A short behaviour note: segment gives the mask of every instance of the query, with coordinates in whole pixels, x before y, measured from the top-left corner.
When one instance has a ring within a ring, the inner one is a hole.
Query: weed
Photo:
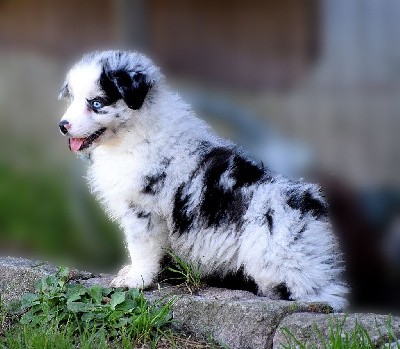
[[[89,288],[79,284],[68,284],[69,271],[65,268],[60,270],[56,276],[51,276],[38,280],[35,286],[36,293],[27,293],[22,298],[19,315],[19,332],[12,331],[13,337],[6,333],[3,341],[9,348],[19,348],[19,343],[38,343],[27,348],[70,348],[62,343],[75,343],[79,337],[79,348],[92,348],[94,342],[98,348],[108,348],[107,342],[119,343],[123,347],[133,343],[146,343],[152,347],[154,347],[171,321],[171,308],[174,300],[162,300],[150,304],[144,297],[143,292],[136,289],[125,290],[120,288],[114,289],[95,286]]]
[[[347,319],[346,317],[341,321],[337,320],[329,324],[329,330],[327,335],[324,334],[316,324],[314,328],[316,336],[318,339],[318,343],[314,345],[305,344],[294,335],[285,327],[282,331],[287,343],[280,346],[285,349],[312,349],[316,348],[329,349],[375,349],[376,347],[371,338],[367,330],[360,324],[356,322],[353,329],[349,332],[344,331],[344,325]],[[388,342],[393,342],[396,340],[389,320],[388,327]],[[398,344],[396,349],[400,349],[400,344]],[[381,335],[382,338],[386,337]]]
[[[299,304],[296,302],[294,302],[290,304],[289,309],[290,312],[295,312],[299,310],[300,308]]]
[[[175,254],[171,251],[168,251],[168,254],[171,258],[173,265],[168,267],[167,266],[167,270],[173,274],[173,277],[170,277],[169,280],[174,280],[180,283],[179,285],[184,285],[188,290],[192,294],[197,292],[202,286],[202,278],[199,265],[189,262],[184,261],[182,258]]]

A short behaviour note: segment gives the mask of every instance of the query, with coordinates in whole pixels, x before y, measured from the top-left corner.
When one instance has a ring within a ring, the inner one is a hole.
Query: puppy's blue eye
[[[97,100],[94,100],[90,102],[91,106],[95,109],[99,109],[103,107],[104,106],[103,103]]]

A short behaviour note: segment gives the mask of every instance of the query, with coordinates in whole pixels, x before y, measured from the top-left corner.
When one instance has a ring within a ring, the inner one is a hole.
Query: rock
[[[344,321],[343,332],[351,332],[358,321],[368,332],[375,346],[383,348],[393,348],[400,335],[400,318],[381,315],[367,314],[326,314],[331,312],[331,308],[324,304],[305,303],[271,300],[264,297],[259,297],[247,291],[230,290],[214,288],[205,288],[195,295],[189,295],[184,288],[159,283],[154,289],[145,291],[146,298],[151,301],[164,300],[175,297],[175,302],[173,307],[174,327],[196,337],[207,341],[212,339],[231,349],[249,349],[282,348],[286,342],[284,329],[286,328],[298,339],[303,343],[310,345],[314,344],[318,346],[318,331],[314,330],[317,325],[323,338],[327,338],[331,324]],[[21,258],[5,257],[0,257],[0,294],[3,302],[7,304],[18,299],[26,292],[33,292],[35,281],[43,277],[57,273],[58,269],[50,264],[33,261]],[[105,274],[97,275],[72,269],[69,275],[72,282],[78,282],[88,286],[98,284],[107,288],[114,276]],[[391,319],[394,335],[390,337],[387,333],[389,319]]]
[[[321,314],[299,313],[286,316],[280,323],[273,340],[273,348],[283,348],[288,342],[285,336],[285,331],[289,331],[297,340],[309,346],[318,348],[323,347],[320,338],[327,340],[332,329],[344,334],[353,332],[357,322],[366,330],[369,335],[371,340],[375,347],[380,347],[385,343],[393,341],[400,337],[400,318],[383,315],[369,314],[333,314],[327,315]],[[388,335],[389,323],[393,331],[391,336]]]
[[[212,290],[208,295],[204,295],[189,297],[184,297],[178,300],[174,308],[173,315],[178,328],[203,339],[212,338],[216,341],[231,348],[266,348],[271,341],[273,333],[277,324],[290,309],[290,305],[285,302],[271,301],[260,301],[253,298],[240,291],[224,291],[224,298],[219,295],[212,297],[219,292]]]
[[[234,349],[267,348],[271,347],[274,334],[277,326],[284,317],[296,311],[306,311],[309,305],[286,301],[278,301],[256,296],[250,292],[210,288],[201,291],[199,295],[181,297],[174,306],[173,313],[177,328],[190,333],[201,339],[207,339],[211,338],[219,343]],[[321,311],[326,311],[326,306],[321,306]],[[319,309],[319,305],[315,305],[314,310]]]
[[[22,258],[8,257],[0,257],[0,291],[1,301],[5,304],[7,304],[17,300],[26,292],[33,292],[35,281],[43,277],[56,273],[57,269],[49,264]]]
[[[20,299],[23,294],[29,292],[33,292],[36,280],[47,276],[56,274],[59,269],[49,263],[14,257],[0,257],[0,298],[3,304],[8,304]],[[71,269],[70,274],[70,280],[77,280],[88,279],[95,276],[94,274],[87,272]]]
[[[385,343],[381,348],[382,349],[396,349],[400,348],[400,340],[397,340],[397,341],[389,343]]]

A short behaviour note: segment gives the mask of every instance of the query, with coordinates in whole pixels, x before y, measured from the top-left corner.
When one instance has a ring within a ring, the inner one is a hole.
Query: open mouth
[[[102,128],[100,129],[89,136],[85,138],[69,138],[69,149],[76,152],[87,148],[99,137],[106,131],[106,128]]]

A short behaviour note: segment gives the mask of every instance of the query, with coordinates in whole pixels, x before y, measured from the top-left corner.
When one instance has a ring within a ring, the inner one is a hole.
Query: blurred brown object
[[[319,50],[319,2],[315,0],[252,1],[251,5],[238,0],[202,1],[169,0],[163,1],[150,0],[150,28],[151,48],[158,60],[172,71],[193,74],[200,78],[232,84],[242,87],[284,87],[298,80],[314,61]]]
[[[143,50],[155,57],[157,62],[172,73],[185,74],[211,82],[225,83],[243,88],[256,87],[289,87],[303,76],[315,60],[320,46],[319,30],[320,4],[317,0],[288,0],[252,1],[250,5],[237,0],[207,1],[167,0],[163,1],[95,0],[78,1],[24,0],[0,0],[0,46],[7,48],[21,48],[70,57],[90,50],[117,47]]]
[[[381,232],[375,230],[367,220],[357,199],[358,195],[355,189],[332,177],[320,176],[319,180],[328,199],[334,228],[337,233],[344,256],[346,271],[346,277],[350,287],[350,305],[352,310],[359,311],[374,311],[378,312],[387,311],[398,314],[399,298],[398,300],[399,285],[393,284],[390,273],[390,266],[383,250],[383,241]]]
[[[17,48],[29,49],[53,55],[61,56],[65,55],[70,56],[82,51],[86,51],[111,44],[116,38],[115,24],[117,20],[113,0],[87,0],[83,1],[75,0],[66,1],[38,0],[33,1],[27,0],[0,0],[0,45],[4,48],[19,49]]]

